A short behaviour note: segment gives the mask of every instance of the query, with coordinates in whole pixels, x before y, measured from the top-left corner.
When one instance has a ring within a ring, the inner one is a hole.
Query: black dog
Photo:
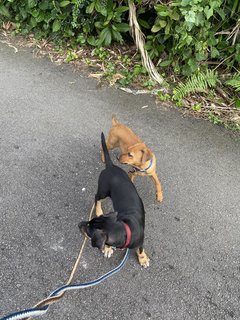
[[[125,248],[136,249],[139,262],[143,267],[149,267],[149,259],[145,253],[143,248],[144,236],[145,214],[143,203],[137,192],[135,187],[124,170],[117,166],[113,165],[108,152],[106,145],[104,134],[102,132],[101,136],[103,152],[104,152],[106,167],[101,173],[99,177],[97,193],[95,197],[96,213],[97,217],[89,221],[81,222],[79,225],[80,230],[91,239],[92,246],[102,250],[105,256],[110,257],[113,252],[112,246],[118,248]],[[103,214],[100,200],[110,196],[113,203],[114,212],[104,215]]]

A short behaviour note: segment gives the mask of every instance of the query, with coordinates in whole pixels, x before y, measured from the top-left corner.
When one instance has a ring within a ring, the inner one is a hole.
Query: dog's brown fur
[[[129,172],[129,178],[133,181],[136,176],[143,176],[147,175],[151,177],[155,185],[156,191],[156,197],[157,201],[162,202],[163,198],[162,188],[160,182],[156,173],[156,158],[154,154],[145,144],[131,129],[126,126],[122,124],[117,120],[115,114],[112,117],[112,126],[109,132],[108,137],[106,143],[109,150],[119,147],[121,150],[121,154],[119,158],[120,163],[125,164],[138,168],[142,170],[146,169],[150,165],[150,161],[152,160],[152,164],[150,168],[144,172],[138,171]],[[102,152],[102,159],[104,162],[104,156]]]

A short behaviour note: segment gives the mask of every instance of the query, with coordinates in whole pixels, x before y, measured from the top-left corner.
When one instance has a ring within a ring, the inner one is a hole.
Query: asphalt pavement
[[[173,108],[167,108],[155,103],[155,98],[148,95],[133,95],[117,89],[97,86],[97,82],[77,72],[70,65],[56,66],[46,58],[34,58],[30,49],[22,48],[16,53],[4,43],[0,44],[0,317],[12,312],[31,307],[67,280],[83,238],[78,229],[78,223],[86,219],[93,202],[99,173],[104,166],[100,160],[100,131],[107,133],[111,122],[111,116],[114,112],[119,120],[131,127],[156,154],[158,161],[158,172],[164,192],[163,204],[156,203],[153,184],[149,178],[136,178],[135,183],[146,208],[145,249],[151,260],[149,269],[140,269],[134,251],[121,272],[96,287],[67,293],[61,301],[54,305],[42,319],[83,319],[87,320],[130,319],[189,320],[200,319],[217,320],[240,319],[240,161],[240,144],[239,137],[223,128],[204,121],[185,117]],[[88,242],[74,282],[82,282],[93,279],[116,266],[123,258],[123,251],[116,251],[111,259],[105,259],[97,249],[92,248]],[[105,211],[111,210],[111,203],[107,200]],[[111,156],[115,158],[118,152],[114,151]]]

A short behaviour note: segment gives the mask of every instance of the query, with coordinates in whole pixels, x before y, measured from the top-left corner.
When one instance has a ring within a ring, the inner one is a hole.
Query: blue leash
[[[63,286],[53,291],[49,296],[49,297],[53,297],[61,294],[65,292],[70,290],[81,289],[91,287],[99,284],[103,281],[107,279],[107,278],[120,271],[125,264],[129,256],[129,249],[127,249],[124,257],[122,261],[117,267],[98,278],[92,281],[84,283],[68,285]],[[48,311],[49,305],[44,306],[36,308],[27,309],[17,312],[8,315],[2,318],[0,318],[0,320],[17,320],[24,319],[26,318],[39,316],[44,314]]]

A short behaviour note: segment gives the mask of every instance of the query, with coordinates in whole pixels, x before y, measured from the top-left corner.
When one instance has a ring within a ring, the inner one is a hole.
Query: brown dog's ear
[[[151,149],[145,148],[141,150],[142,152],[142,161],[141,159],[142,164],[146,163],[147,161],[151,160],[152,156],[152,152],[149,150]]]
[[[92,247],[96,247],[101,250],[103,250],[105,245],[106,239],[107,241],[107,236],[105,232],[105,231],[98,229],[96,229],[93,234],[91,238]]]

